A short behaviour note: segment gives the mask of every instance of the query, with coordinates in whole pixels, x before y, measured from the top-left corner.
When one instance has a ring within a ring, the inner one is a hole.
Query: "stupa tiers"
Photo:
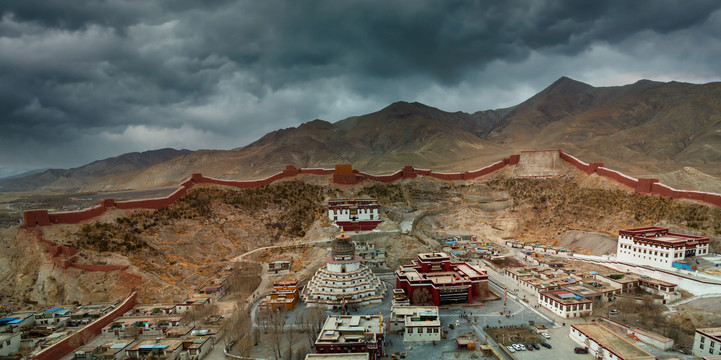
[[[326,258],[326,266],[319,269],[303,290],[302,296],[308,307],[321,307],[329,309],[351,305],[362,306],[375,303],[381,303],[385,292],[385,287],[366,265],[362,264],[360,256],[355,255],[354,246],[350,240],[350,236],[346,236],[343,231],[333,241],[331,254]]]

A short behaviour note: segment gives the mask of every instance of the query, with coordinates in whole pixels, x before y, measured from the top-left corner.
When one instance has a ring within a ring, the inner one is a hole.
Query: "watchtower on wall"
[[[338,165],[335,165],[335,168],[333,178],[333,182],[339,184],[356,184],[358,180],[357,176],[353,171],[352,165],[348,164],[342,164]]]
[[[517,164],[513,169],[513,175],[517,177],[551,177],[559,175],[562,167],[559,152],[558,150],[539,150],[537,151],[521,151]]]

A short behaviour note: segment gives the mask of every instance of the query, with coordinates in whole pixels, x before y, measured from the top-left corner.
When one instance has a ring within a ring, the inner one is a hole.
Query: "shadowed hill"
[[[151,151],[127,153],[119,156],[93,162],[77,168],[69,169],[49,169],[38,173],[34,173],[24,176],[8,178],[0,181],[0,191],[23,191],[46,190],[69,191],[79,190],[87,185],[104,177],[124,174],[136,171],[175,158],[192,153],[190,150],[179,150],[166,148]]]
[[[473,113],[447,112],[419,103],[396,102],[376,112],[331,123],[323,120],[314,120],[296,127],[271,132],[249,145],[231,150],[202,150],[144,167],[128,167],[123,171],[92,173],[75,171],[76,176],[69,177],[56,170],[30,176],[31,181],[6,181],[6,189],[47,189],[68,190],[80,187],[86,191],[136,189],[171,186],[195,172],[201,172],[207,176],[231,179],[248,179],[268,176],[291,164],[300,167],[330,167],[338,163],[351,163],[357,169],[377,173],[394,171],[405,165],[438,170],[468,170],[481,167],[521,150],[559,148],[588,162],[603,162],[608,166],[635,176],[668,173],[688,167],[698,171],[686,171],[684,176],[670,176],[669,186],[696,189],[699,183],[717,182],[721,172],[721,82],[698,85],[674,82],[666,83],[643,80],[630,85],[611,87],[595,87],[564,76],[533,97],[514,107]],[[703,190],[721,192],[721,187],[704,185]]]

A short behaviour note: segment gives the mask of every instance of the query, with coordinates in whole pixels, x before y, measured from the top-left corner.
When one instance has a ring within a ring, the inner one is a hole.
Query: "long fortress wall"
[[[349,165],[336,165],[336,169],[310,168],[297,168],[290,164],[282,171],[264,179],[239,181],[210,178],[198,173],[182,183],[178,189],[166,197],[123,201],[108,199],[101,200],[99,205],[86,209],[75,211],[50,213],[46,210],[30,210],[23,213],[23,226],[27,228],[57,224],[75,224],[92,219],[104,214],[108,208],[114,207],[120,209],[157,209],[168,206],[184,196],[193,186],[201,184],[213,184],[244,189],[260,187],[282,179],[291,178],[301,174],[323,176],[333,175],[333,182],[337,184],[353,184],[363,180],[369,180],[388,183],[403,179],[408,179],[420,176],[427,176],[447,181],[471,180],[491,174],[508,166],[515,166],[526,152],[521,152],[477,170],[461,172],[442,173],[426,169],[418,169],[408,166],[388,175],[375,175],[355,170]],[[561,159],[583,172],[590,175],[594,173],[629,187],[642,194],[649,194],[676,199],[689,199],[705,202],[712,205],[721,207],[721,194],[693,191],[678,190],[659,183],[657,179],[633,178],[618,171],[606,168],[603,163],[586,163],[560,150],[547,150],[557,151]]]
[[[650,194],[675,199],[690,199],[704,202],[721,207],[721,194],[695,191],[688,191],[675,189],[669,186],[661,184],[658,179],[648,178],[641,178],[637,179],[624,174],[618,171],[606,168],[603,163],[585,163],[574,157],[559,150],[559,154],[561,158],[578,169],[588,174],[595,173],[599,175],[613,180],[619,183],[627,186],[642,194]]]

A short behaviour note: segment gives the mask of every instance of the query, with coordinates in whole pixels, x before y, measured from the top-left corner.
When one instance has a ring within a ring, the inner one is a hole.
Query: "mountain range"
[[[587,162],[600,162],[634,176],[657,176],[670,185],[684,188],[721,192],[721,83],[696,84],[642,80],[630,85],[610,87],[595,87],[563,76],[533,97],[513,107],[469,113],[444,111],[419,103],[396,102],[376,112],[344,119],[333,123],[317,119],[296,127],[274,131],[246,146],[228,150],[204,150],[194,151],[169,149],[127,154],[67,170],[53,169],[21,177],[0,180],[0,191],[101,191],[157,188],[175,185],[196,171],[208,176],[231,179],[247,179],[267,176],[290,164],[300,167],[330,167],[339,163],[350,163],[357,169],[377,173],[394,171],[405,165],[438,170],[467,170],[485,166],[506,156],[524,150],[559,148]]]

